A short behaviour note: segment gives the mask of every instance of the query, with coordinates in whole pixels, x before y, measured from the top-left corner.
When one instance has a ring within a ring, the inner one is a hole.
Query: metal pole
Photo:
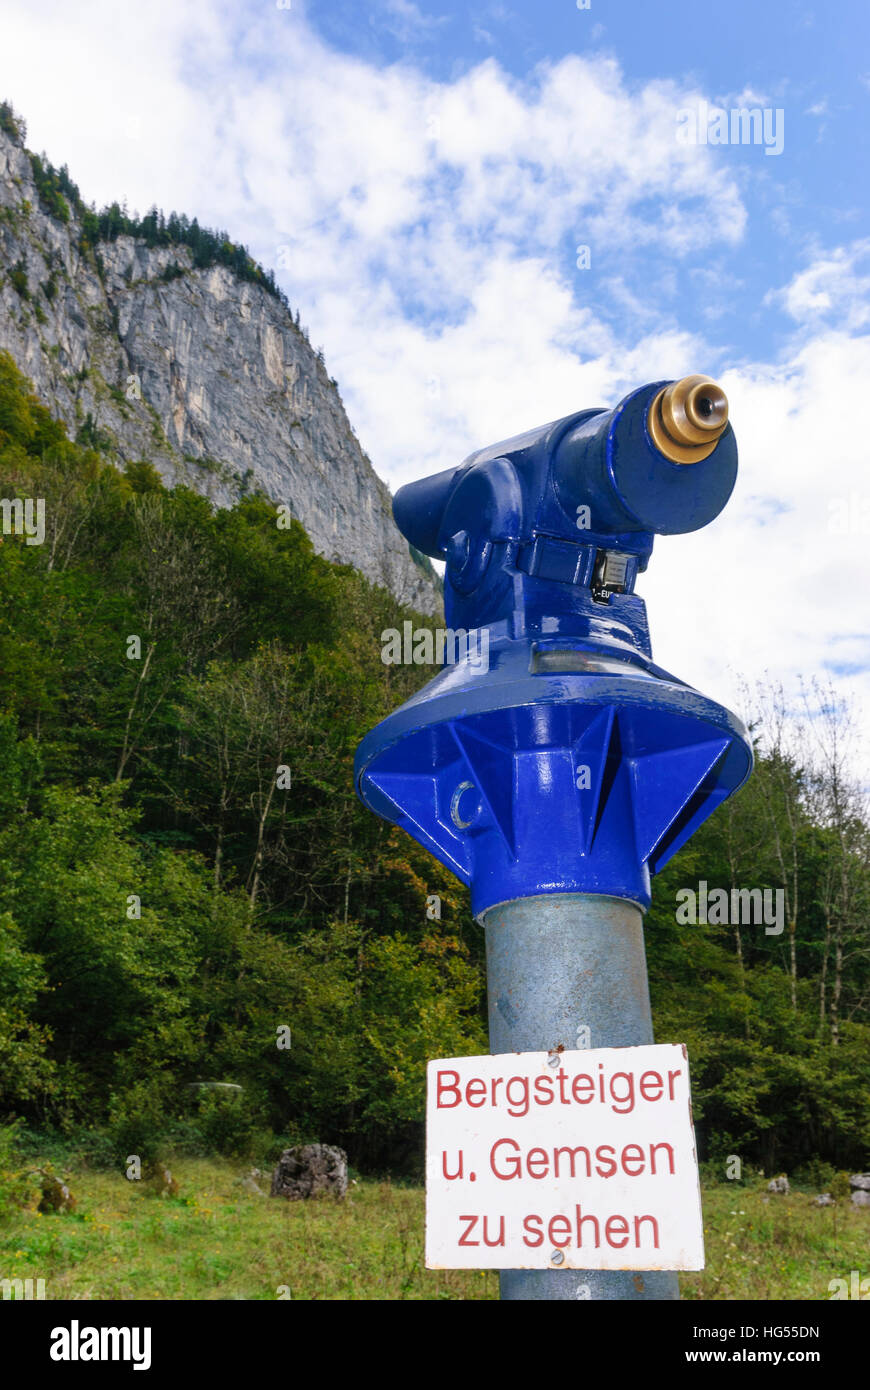
[[[489,909],[482,917],[486,935],[490,1053],[575,1050],[580,1029],[588,1028],[588,1047],[618,1047],[653,1043],[641,909],[626,899],[579,893],[558,893],[519,898]],[[501,1274],[501,1300],[634,1300],[679,1298],[677,1274],[659,1271],[504,1270]]]

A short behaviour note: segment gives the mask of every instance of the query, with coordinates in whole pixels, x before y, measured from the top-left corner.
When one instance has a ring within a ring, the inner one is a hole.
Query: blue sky
[[[275,272],[339,383],[351,420],[376,469],[393,486],[459,462],[471,450],[583,407],[612,404],[642,382],[702,371],[718,376],[728,392],[741,456],[737,488],[723,515],[702,533],[660,541],[642,583],[658,662],[724,700],[768,671],[794,690],[800,677],[831,676],[841,693],[870,697],[870,487],[862,415],[870,371],[870,242],[867,165],[870,118],[870,5],[735,1],[708,11],[680,0],[595,0],[583,11],[571,0],[464,6],[432,0],[309,1],[153,0],[148,6],[120,7],[108,0],[5,0],[0,90],[29,121],[29,145],[68,165],[87,199],[180,209],[227,230]],[[781,153],[767,155],[763,144],[680,143],[681,115],[712,108],[780,111]]]
[[[611,56],[619,63],[627,88],[677,75],[726,108],[741,103],[736,94],[751,93],[784,112],[785,144],[779,167],[752,147],[728,146],[717,153],[739,180],[752,225],[751,237],[736,246],[683,258],[679,276],[669,274],[669,256],[647,246],[643,256],[627,262],[623,248],[595,247],[595,275],[577,291],[592,298],[610,322],[618,323],[626,304],[608,293],[607,281],[617,276],[661,315],[672,315],[691,329],[702,329],[715,314],[719,342],[732,351],[774,351],[793,330],[793,322],[777,302],[764,304],[765,296],[784,265],[802,265],[819,248],[866,223],[870,181],[867,175],[870,127],[870,6],[852,0],[834,5],[777,0],[737,0],[705,13],[689,0],[589,0],[589,9],[578,9],[574,0],[545,0],[538,4],[460,4],[388,0],[363,7],[349,0],[305,7],[312,26],[333,48],[377,65],[410,63],[439,82],[453,82],[489,57],[521,83],[539,66],[557,62],[568,54]],[[573,265],[572,238],[565,236],[561,250],[566,275]]]

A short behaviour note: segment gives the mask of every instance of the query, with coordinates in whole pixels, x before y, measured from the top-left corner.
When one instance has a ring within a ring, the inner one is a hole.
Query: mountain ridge
[[[320,352],[315,352],[272,278],[251,260],[245,249],[180,218],[173,225],[197,229],[199,246],[173,241],[152,245],[122,229],[132,223],[115,205],[100,217],[84,205],[68,174],[25,149],[25,125],[5,102],[0,107],[0,345],[32,381],[37,396],[62,420],[70,436],[97,448],[122,465],[143,458],[154,465],[168,486],[185,483],[225,507],[249,492],[260,491],[302,522],[318,554],[353,566],[404,603],[428,614],[440,611],[439,580],[426,559],[413,554],[392,520],[390,493],[358,441]]]

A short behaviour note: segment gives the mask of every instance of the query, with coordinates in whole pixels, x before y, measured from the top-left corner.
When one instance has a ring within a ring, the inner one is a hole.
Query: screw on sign
[[[445,613],[450,629],[487,629],[490,657],[486,670],[461,661],[448,667],[373,730],[360,744],[355,767],[359,795],[369,808],[403,828],[470,887],[473,913],[485,925],[491,1058],[430,1063],[429,1141],[451,1108],[432,1104],[431,1068],[507,1067],[499,1076],[553,1077],[547,1059],[562,1059],[557,1074],[597,1076],[613,1049],[639,1049],[621,1068],[638,1082],[637,1134],[630,1133],[605,1105],[537,1107],[500,1136],[519,1143],[520,1178],[487,1177],[501,1192],[540,1191],[519,1216],[541,1218],[508,1234],[508,1210],[491,1206],[477,1258],[480,1266],[502,1268],[501,1296],[507,1299],[655,1299],[679,1297],[675,1269],[701,1267],[696,1171],[688,1109],[688,1063],[683,1057],[685,1095],[672,1112],[675,1173],[613,1174],[555,1171],[555,1148],[603,1147],[644,1148],[642,1115],[664,1117],[640,1090],[644,1054],[653,1043],[642,926],[652,879],[701,824],[751,774],[753,754],[745,728],[734,715],[653,663],[644,602],[633,590],[651,555],[655,536],[697,531],[722,512],[736,480],[737,452],[725,394],[706,377],[641,386],[611,410],[586,409],[475,453],[458,467],[400,489],[394,500],[395,521],[412,546],[445,562]],[[638,1211],[621,1197],[649,1179],[650,1211]],[[488,1243],[500,1236],[496,1216],[505,1216],[505,1245]],[[496,1162],[510,1167],[510,1145],[498,1149]],[[644,1215],[658,1223],[660,1245],[650,1244],[651,1225]],[[485,1216],[484,1207],[467,1206],[465,1215]]]

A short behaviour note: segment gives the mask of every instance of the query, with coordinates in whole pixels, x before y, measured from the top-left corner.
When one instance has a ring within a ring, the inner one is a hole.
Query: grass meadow
[[[180,1188],[177,1197],[154,1196],[147,1184],[128,1181],[123,1173],[83,1167],[68,1178],[78,1206],[72,1213],[39,1214],[34,1204],[7,1207],[0,1224],[0,1278],[44,1280],[48,1300],[366,1300],[497,1299],[498,1274],[478,1271],[426,1271],[423,1261],[424,1197],[422,1188],[357,1178],[343,1202],[326,1199],[292,1203],[251,1193],[242,1186],[243,1166],[226,1160],[178,1159],[171,1166]],[[805,1191],[769,1197],[762,1181],[753,1184],[707,1183],[703,1189],[707,1269],[680,1277],[684,1300],[828,1300],[830,1280],[870,1275],[870,1210],[842,1201],[832,1208],[816,1208]]]

